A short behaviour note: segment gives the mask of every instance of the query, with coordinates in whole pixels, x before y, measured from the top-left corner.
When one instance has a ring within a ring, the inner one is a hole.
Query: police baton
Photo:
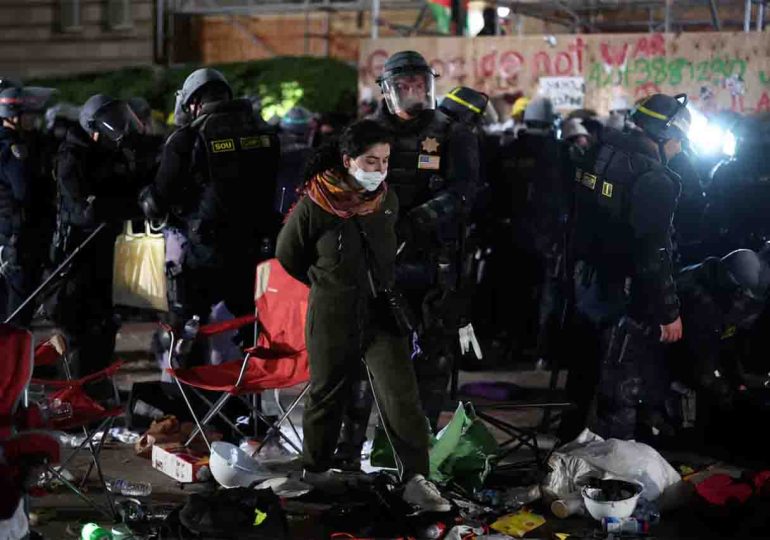
[[[107,222],[103,222],[79,245],[73,251],[27,299],[20,305],[16,309],[12,314],[8,316],[4,322],[5,324],[9,323],[37,297],[54,279],[58,277],[86,245],[107,226]]]

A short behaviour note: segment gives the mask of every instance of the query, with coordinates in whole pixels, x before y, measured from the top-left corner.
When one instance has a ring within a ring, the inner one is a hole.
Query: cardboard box
[[[178,446],[174,448],[165,448],[161,445],[154,445],[152,451],[152,455],[151,459],[153,468],[158,470],[178,481],[184,483],[190,483],[206,481],[211,477],[209,466],[209,457],[191,453],[188,449],[180,450]]]

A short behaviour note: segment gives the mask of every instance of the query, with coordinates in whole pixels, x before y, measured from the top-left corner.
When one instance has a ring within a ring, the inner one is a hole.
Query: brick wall
[[[152,64],[154,56],[154,0],[130,0],[131,22],[130,28],[110,29],[107,23],[107,0],[80,0],[81,18],[80,29],[64,32],[61,27],[60,0],[0,0],[0,74],[25,78],[37,76],[110,70],[122,67]]]

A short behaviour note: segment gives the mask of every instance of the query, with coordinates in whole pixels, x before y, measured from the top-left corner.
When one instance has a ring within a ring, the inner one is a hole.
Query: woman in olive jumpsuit
[[[397,198],[384,181],[390,152],[389,135],[376,122],[364,120],[348,126],[337,143],[320,149],[309,164],[301,195],[278,237],[276,255],[287,272],[311,287],[306,326],[306,335],[311,375],[309,396],[304,411],[303,479],[321,489],[336,490],[340,484],[331,467],[350,386],[358,378],[362,357],[368,365],[394,447],[404,466],[404,499],[423,511],[449,511],[449,504],[426,478],[429,471],[426,420],[419,401],[416,379],[409,352],[408,337],[391,325],[390,311],[375,300],[374,295],[393,286],[397,245],[395,231],[398,208]]]

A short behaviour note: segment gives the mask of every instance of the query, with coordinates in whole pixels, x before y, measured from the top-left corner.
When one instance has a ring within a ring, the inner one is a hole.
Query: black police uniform
[[[277,214],[272,207],[279,148],[276,135],[261,129],[253,116],[250,102],[246,100],[232,100],[205,104],[200,115],[191,123],[178,129],[169,138],[163,150],[160,164],[152,190],[158,208],[170,212],[170,224],[178,227],[187,241],[184,250],[181,273],[168,275],[172,324],[180,326],[193,315],[198,315],[205,321],[213,305],[223,299],[231,313],[239,315],[253,311],[253,291],[256,261],[270,254],[259,255],[263,238],[274,239],[279,225]]]
[[[458,312],[458,275],[462,254],[467,212],[471,208],[479,183],[479,164],[478,139],[464,124],[453,122],[440,111],[426,110],[410,121],[404,121],[389,113],[386,107],[382,107],[376,119],[393,134],[394,140],[389,161],[388,184],[398,194],[400,208],[397,232],[403,250],[397,261],[396,274],[397,284],[410,301],[415,312],[422,315],[422,330],[419,337],[420,354],[416,357],[415,364],[422,403],[432,427],[435,428],[446,397],[446,391],[456,349],[456,336],[462,314]]]
[[[510,273],[503,268],[499,277],[500,281],[509,281],[501,287],[511,287],[512,296],[507,297],[508,305],[500,306],[503,312],[512,305],[520,306],[513,315],[512,328],[520,345],[536,345],[537,356],[547,356],[546,331],[559,304],[558,277],[562,268],[566,221],[569,211],[570,185],[565,179],[562,168],[564,147],[552,130],[524,128],[515,140],[503,146],[500,152],[500,181],[503,185],[502,192],[508,197],[497,203],[507,205],[501,209],[511,221],[514,258],[517,262],[517,280],[511,280]],[[538,313],[537,318],[530,317],[531,313]],[[511,315],[503,316],[509,321]]]
[[[707,191],[707,206],[705,210],[703,222],[704,232],[710,253],[720,253],[741,248],[759,249],[766,239],[770,238],[770,220],[766,211],[770,203],[770,157],[765,149],[757,144],[747,148],[742,148],[734,158],[721,163],[714,169]]]
[[[2,269],[5,285],[5,301],[0,307],[4,319],[20,305],[34,286],[30,263],[31,259],[28,255],[28,245],[34,245],[34,239],[23,237],[26,213],[29,209],[33,179],[33,165],[31,161],[29,148],[19,135],[17,131],[6,127],[0,127],[0,238]],[[16,323],[27,324],[31,318],[30,309]]]
[[[624,133],[606,129],[593,168],[576,172],[575,226],[572,249],[576,260],[576,309],[582,323],[581,342],[572,346],[580,352],[571,368],[566,390],[579,409],[562,422],[562,437],[574,436],[582,428],[596,380],[599,380],[596,415],[590,426],[602,436],[633,437],[639,401],[645,401],[645,411],[654,410],[665,397],[666,382],[660,378],[662,351],[659,326],[673,323],[680,314],[673,276],[671,225],[680,189],[677,176],[662,165],[655,144],[638,132]],[[602,358],[601,365],[578,361],[590,357]]]
[[[725,425],[734,411],[733,406],[740,393],[739,388],[746,384],[743,361],[746,354],[743,345],[746,332],[754,326],[765,309],[767,288],[770,283],[770,273],[763,263],[764,270],[743,272],[736,265],[746,264],[739,259],[748,259],[749,265],[757,261],[757,255],[747,250],[738,250],[723,258],[709,257],[701,263],[683,269],[676,278],[677,291],[682,303],[683,326],[687,329],[682,340],[671,349],[668,362],[672,369],[674,378],[697,391],[696,423],[702,433],[721,431],[717,424]]]
[[[77,247],[102,223],[107,223],[107,227],[94,237],[74,261],[54,299],[50,315],[63,330],[68,338],[75,369],[81,375],[97,371],[111,362],[119,322],[112,308],[112,282],[114,243],[126,220],[141,217],[136,201],[141,183],[147,179],[147,173],[136,166],[144,160],[138,159],[129,147],[119,148],[106,141],[94,142],[81,127],[72,127],[59,150],[56,160],[56,175],[58,191],[58,211],[52,263],[58,264]]]

